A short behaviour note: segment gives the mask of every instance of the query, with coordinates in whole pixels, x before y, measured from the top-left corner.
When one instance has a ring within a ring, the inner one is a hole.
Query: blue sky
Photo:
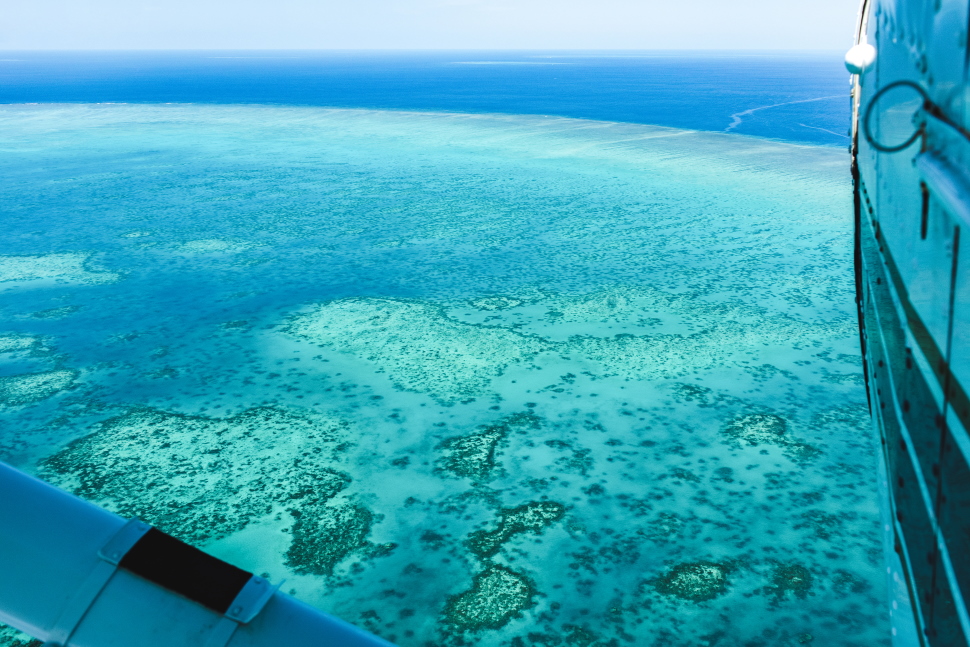
[[[858,4],[853,0],[414,0],[2,0],[0,49],[543,49],[848,49]]]

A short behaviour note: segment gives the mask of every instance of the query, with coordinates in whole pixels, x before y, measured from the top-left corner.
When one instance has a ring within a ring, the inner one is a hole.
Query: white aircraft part
[[[0,621],[39,639],[52,647],[162,647],[166,646],[233,647],[259,647],[283,645],[290,647],[390,647],[390,643],[272,589],[266,579],[251,577],[222,614],[119,566],[126,553],[144,537],[151,527],[136,520],[129,521],[0,463],[0,569],[4,585],[0,589]]]
[[[845,63],[846,67],[851,74],[862,74],[876,61],[876,51],[874,47],[866,43],[860,43],[849,49],[845,56]]]

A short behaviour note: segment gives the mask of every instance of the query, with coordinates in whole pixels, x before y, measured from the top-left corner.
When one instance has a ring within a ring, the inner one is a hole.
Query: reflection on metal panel
[[[919,644],[935,647],[970,646],[970,550],[970,405],[965,388],[970,382],[970,143],[966,95],[968,0],[871,0],[863,3],[857,41],[875,46],[876,60],[853,78],[854,121],[853,168],[856,195],[857,281],[860,323],[872,412],[885,458],[887,507],[892,520],[886,530],[892,534],[910,597]],[[912,644],[905,639],[897,635],[897,645]]]
[[[970,386],[970,237],[966,237],[958,254],[957,268],[953,290],[954,295],[953,318],[950,357],[950,370],[957,385]],[[958,419],[965,421],[970,420],[970,404],[965,393],[958,393],[955,389],[950,398],[950,406],[954,409]]]

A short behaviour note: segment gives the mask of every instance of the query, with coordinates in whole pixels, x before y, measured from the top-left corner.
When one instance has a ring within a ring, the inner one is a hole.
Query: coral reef
[[[789,441],[787,434],[787,424],[784,418],[774,414],[762,413],[755,413],[741,416],[728,423],[724,430],[725,435],[742,444],[756,446],[764,444],[773,445],[786,445]]]
[[[440,468],[456,476],[472,478],[477,481],[486,480],[496,472],[496,452],[499,445],[512,433],[538,429],[542,420],[534,414],[527,412],[512,415],[485,427],[481,432],[466,436],[450,438],[442,442],[438,447],[445,455],[439,462]]]
[[[35,337],[6,334],[0,336],[0,353],[9,353],[28,350],[35,346],[39,342]]]
[[[339,505],[331,506],[315,503],[290,512],[295,518],[292,543],[286,555],[286,563],[299,573],[322,575],[332,575],[334,566],[353,551],[366,546],[373,518],[372,513],[364,507],[353,505]]]
[[[783,448],[783,453],[792,461],[798,463],[806,463],[812,461],[821,454],[821,450],[809,444],[800,441],[790,436],[787,432],[788,425],[784,418],[775,414],[767,413],[751,413],[735,418],[728,423],[723,430],[724,435],[732,441],[743,446],[756,447],[762,445],[773,445]]]
[[[0,201],[12,211],[1,263],[0,380],[76,370],[60,395],[0,408],[0,457],[123,515],[138,515],[218,556],[287,584],[296,597],[408,647],[525,647],[795,645],[804,635],[827,647],[883,646],[888,633],[871,436],[858,364],[844,151],[793,147],[765,140],[539,116],[438,114],[292,106],[133,105],[0,106],[4,136],[15,142],[0,159]],[[790,571],[783,555],[793,555],[812,578]],[[29,257],[43,249],[80,251]]]
[[[649,522],[645,530],[643,531],[645,536],[652,541],[659,543],[664,543],[669,541],[683,530],[684,522],[679,516],[673,513],[664,512],[659,514],[656,519]]]
[[[4,647],[41,647],[42,641],[34,639],[22,632],[16,630],[6,625],[0,624],[0,644]]]
[[[523,300],[502,296],[492,296],[488,297],[481,297],[473,299],[469,302],[472,306],[481,310],[488,311],[504,310],[516,307],[523,304]]]
[[[479,531],[472,534],[465,543],[473,553],[482,558],[490,557],[498,552],[502,544],[509,540],[514,535],[527,532],[537,533],[550,524],[561,519],[565,513],[566,508],[562,504],[550,501],[531,502],[514,508],[501,510],[497,529],[490,531]]]
[[[308,313],[295,317],[288,327],[290,333],[324,347],[359,357],[380,367],[400,389],[429,394],[443,402],[454,402],[486,393],[491,381],[512,365],[525,363],[551,346],[540,339],[503,328],[458,323],[445,317],[439,308],[427,303],[377,298],[352,298],[323,304]]]
[[[30,256],[0,256],[0,283],[9,282],[22,282],[42,280],[53,281],[57,283],[86,284],[102,284],[117,281],[120,275],[109,272],[95,272],[88,268],[89,255],[78,253],[55,254]]]
[[[796,598],[803,600],[811,593],[813,585],[813,577],[810,571],[803,566],[795,563],[788,563],[784,564],[778,564],[773,568],[771,576],[771,585],[766,588],[766,592],[774,595],[777,602],[786,598],[789,593],[793,594]]]
[[[62,369],[38,373],[17,375],[0,378],[0,405],[22,405],[45,399],[59,392],[71,387],[78,375],[77,371]]]
[[[453,597],[448,602],[444,615],[444,621],[460,630],[498,629],[519,613],[531,606],[536,592],[533,584],[526,576],[501,566],[493,565],[474,577],[471,589]]]
[[[186,541],[199,544],[238,531],[255,518],[271,513],[275,504],[297,511],[306,506],[320,514],[319,521],[311,513],[297,524],[302,545],[314,523],[323,528],[336,516],[354,517],[321,505],[346,487],[351,477],[333,469],[329,445],[343,436],[343,423],[323,418],[309,419],[273,408],[259,408],[225,419],[183,415],[149,409],[134,410],[100,424],[95,432],[72,443],[45,461],[41,476],[124,516],[137,516]],[[367,519],[362,526],[369,526],[369,518],[357,511],[356,518]]]
[[[695,602],[711,600],[726,593],[728,586],[727,574],[729,569],[723,565],[704,561],[680,564],[652,582],[654,587],[661,594]]]

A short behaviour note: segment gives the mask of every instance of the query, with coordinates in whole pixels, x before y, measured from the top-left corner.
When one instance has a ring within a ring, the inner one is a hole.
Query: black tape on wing
[[[119,566],[141,577],[192,600],[220,614],[224,614],[252,574],[209,555],[156,529],[152,528],[133,546],[120,562]]]

